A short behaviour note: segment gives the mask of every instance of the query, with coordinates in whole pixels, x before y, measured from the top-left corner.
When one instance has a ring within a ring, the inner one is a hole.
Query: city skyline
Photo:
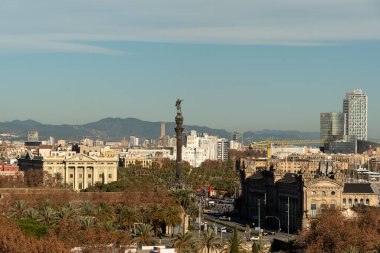
[[[304,1],[289,0],[272,3],[253,1],[230,1],[180,3],[168,0],[151,3],[128,1],[92,1],[90,9],[86,1],[73,1],[57,2],[42,0],[31,3],[20,1],[0,1],[0,80],[2,91],[0,122],[30,119],[49,124],[84,124],[108,117],[135,117],[143,120],[173,122],[175,114],[174,102],[178,98],[184,99],[185,124],[198,125],[225,129],[229,131],[244,131],[268,129],[319,132],[319,116],[321,112],[343,112],[341,102],[347,92],[361,88],[369,96],[368,138],[380,138],[380,120],[375,109],[380,107],[378,67],[380,63],[380,17],[377,4],[371,1],[319,1],[318,4]]]

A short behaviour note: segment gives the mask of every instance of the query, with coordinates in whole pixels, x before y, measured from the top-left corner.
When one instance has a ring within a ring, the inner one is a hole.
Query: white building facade
[[[199,134],[195,131],[191,131],[189,135],[186,136],[186,140],[185,145],[183,148],[183,160],[189,162],[191,166],[195,167],[199,167],[203,162],[207,160],[211,160],[216,161],[216,160],[225,161],[228,159],[228,150],[230,147],[230,142],[225,139],[220,139],[216,136],[211,136],[205,133]]]
[[[368,98],[365,94],[361,89],[357,89],[352,92],[347,93],[345,98],[343,102],[343,111],[346,117],[345,121],[346,127],[345,125],[346,135],[354,135],[359,140],[367,140],[368,136]]]
[[[20,158],[18,161],[20,169],[24,171],[31,169],[41,169],[55,179],[59,174],[63,184],[69,185],[75,190],[80,190],[85,189],[98,183],[108,184],[117,180],[117,171],[119,160],[117,157],[93,157],[81,154],[77,154],[73,156],[48,156],[50,157],[34,156],[29,151],[26,156]]]

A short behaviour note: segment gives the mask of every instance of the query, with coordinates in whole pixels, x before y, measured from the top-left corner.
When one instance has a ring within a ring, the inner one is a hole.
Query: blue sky
[[[67,0],[63,1],[47,0],[0,0],[0,84],[2,96],[0,100],[0,121],[19,119],[33,119],[46,123],[60,124],[64,123],[81,124],[107,117],[135,117],[146,120],[159,121],[172,121],[175,113],[174,103],[177,98],[182,98],[186,123],[241,131],[267,129],[319,131],[319,113],[323,111],[341,111],[345,93],[360,87],[369,95],[369,137],[380,137],[380,122],[378,110],[380,106],[380,2],[369,0],[324,0],[318,1],[296,0],[239,0],[229,1],[223,0],[205,1],[159,0],[155,1],[135,0]]]

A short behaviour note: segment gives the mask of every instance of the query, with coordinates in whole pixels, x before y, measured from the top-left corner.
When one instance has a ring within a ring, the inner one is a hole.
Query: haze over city
[[[241,131],[266,129],[319,131],[319,112],[342,111],[342,101],[346,93],[357,88],[363,89],[369,98],[369,137],[380,138],[380,121],[376,111],[380,104],[378,97],[380,90],[378,73],[380,60],[380,27],[379,3],[372,1],[298,1],[292,0],[267,2],[259,1],[192,1],[188,3],[169,0],[150,2],[138,1],[91,1],[91,8],[88,1],[0,1],[0,80],[3,94],[0,106],[9,110],[2,110],[0,121],[32,119],[45,123],[60,124],[82,124],[108,117],[135,117],[143,120],[158,121],[173,121],[175,100],[181,97],[184,101],[185,123]]]

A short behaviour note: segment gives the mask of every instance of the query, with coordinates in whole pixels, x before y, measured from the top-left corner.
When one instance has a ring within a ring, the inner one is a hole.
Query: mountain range
[[[109,140],[121,140],[133,135],[142,139],[155,139],[159,138],[161,129],[160,122],[153,122],[145,121],[134,118],[106,118],[96,122],[80,125],[71,125],[67,124],[59,125],[43,124],[39,122],[32,120],[21,121],[17,120],[8,122],[0,122],[0,133],[16,133],[22,139],[26,139],[28,131],[38,131],[41,140],[47,139],[50,135],[58,139],[77,140],[85,138]],[[271,139],[275,140],[288,139],[319,139],[319,132],[313,132],[288,131],[272,130],[262,130],[260,131],[250,131],[243,133],[245,142],[266,140]],[[231,138],[232,133],[222,129],[215,129],[204,126],[184,125],[185,132],[189,132],[190,130],[194,130],[200,133],[207,133],[211,135],[216,135],[225,138]],[[166,135],[175,136],[175,122],[168,122],[166,125]]]

